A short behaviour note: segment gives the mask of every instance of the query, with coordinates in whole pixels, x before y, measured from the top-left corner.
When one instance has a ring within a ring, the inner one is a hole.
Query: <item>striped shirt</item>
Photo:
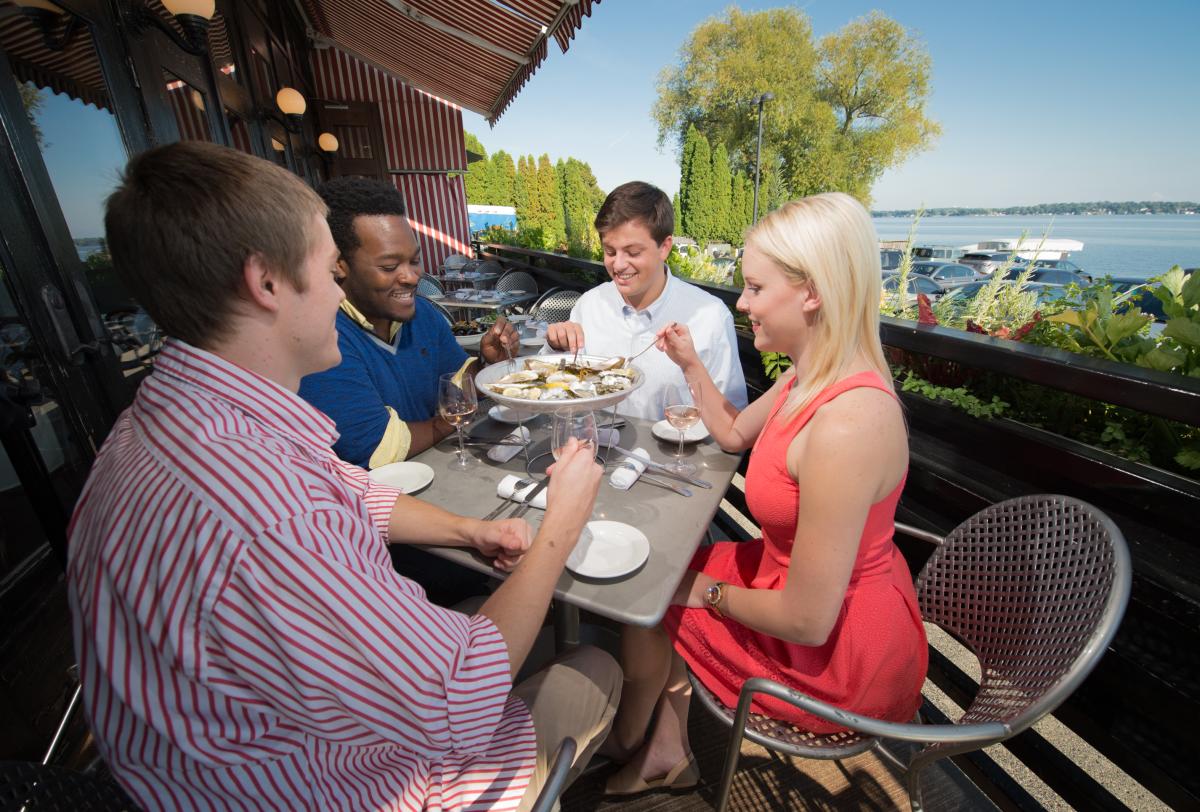
[[[172,340],[101,449],[71,521],[68,576],[76,647],[89,722],[110,769],[138,803],[147,809],[477,810],[516,808],[531,778],[535,751],[532,721],[524,702],[512,696],[506,644],[492,621],[432,606],[419,586],[395,573],[386,550],[388,520],[398,492],[372,484],[363,470],[336,459],[330,447],[336,436],[332,422],[289,390],[207,352]]]

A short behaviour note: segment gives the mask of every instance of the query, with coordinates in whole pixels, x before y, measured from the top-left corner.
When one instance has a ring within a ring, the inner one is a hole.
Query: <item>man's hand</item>
[[[555,350],[575,352],[583,348],[585,341],[582,325],[568,321],[548,325],[546,338],[549,345]]]
[[[520,344],[519,334],[512,324],[502,318],[498,318],[495,324],[487,330],[480,342],[481,357],[489,364],[498,362],[517,355],[519,350]]]
[[[504,519],[499,521],[481,522],[471,540],[474,547],[485,557],[493,558],[496,568],[509,573],[515,568],[531,545],[533,535],[531,526],[523,519]]]

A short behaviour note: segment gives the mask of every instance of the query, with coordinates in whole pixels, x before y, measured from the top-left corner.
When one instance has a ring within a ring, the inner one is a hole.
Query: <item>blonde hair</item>
[[[886,382],[891,378],[879,337],[879,307],[881,283],[881,267],[877,236],[869,214],[859,202],[845,193],[825,193],[790,202],[762,219],[748,231],[745,243],[777,264],[794,285],[811,284],[822,301],[815,319],[815,333],[802,371],[782,412],[793,417],[818,393],[841,378],[857,354],[861,353]]]

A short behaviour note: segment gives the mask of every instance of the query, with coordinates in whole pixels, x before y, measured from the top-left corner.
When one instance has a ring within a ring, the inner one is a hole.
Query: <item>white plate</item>
[[[519,424],[523,420],[527,420],[537,415],[531,412],[522,412],[513,408],[501,405],[495,405],[488,412],[488,417],[498,422],[513,425]]]
[[[577,575],[594,578],[614,578],[636,571],[648,558],[650,547],[648,538],[637,528],[621,522],[596,520],[588,523],[579,541],[566,563],[566,567]]]
[[[564,409],[575,412],[604,410],[622,401],[645,382],[646,376],[636,365],[631,367],[634,375],[631,385],[625,389],[603,395],[585,398],[530,400],[508,397],[494,391],[490,386],[512,370],[507,362],[503,361],[488,366],[476,373],[476,391],[484,392],[497,403],[524,411],[540,413],[551,412]],[[570,361],[576,358],[575,354],[568,352],[538,356],[538,360],[552,364],[564,359]],[[598,356],[578,355],[578,361],[585,363],[607,360]]]
[[[526,347],[541,347],[546,343],[546,339],[543,337],[529,336],[531,337],[525,337],[520,339],[520,345]]]
[[[434,472],[431,467],[423,463],[412,461],[403,461],[385,465],[370,471],[369,476],[373,482],[398,489],[407,494],[416,492],[428,485],[434,478]]]
[[[666,442],[679,443],[679,431],[670,425],[668,421],[664,419],[655,423],[651,428],[652,434],[656,437]],[[698,422],[684,431],[684,443],[688,444],[701,441],[709,437],[709,432],[702,422]]]
[[[479,345],[483,336],[486,335],[486,331],[475,334],[461,335],[454,335],[456,341],[460,346],[467,347],[471,347]]]

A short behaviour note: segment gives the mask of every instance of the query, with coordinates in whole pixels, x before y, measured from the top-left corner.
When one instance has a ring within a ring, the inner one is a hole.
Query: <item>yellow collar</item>
[[[342,311],[360,326],[374,334],[374,327],[368,319],[356,308],[351,303],[348,299],[343,299],[339,306]],[[389,342],[394,342],[403,325],[403,322],[392,322],[389,337]]]

